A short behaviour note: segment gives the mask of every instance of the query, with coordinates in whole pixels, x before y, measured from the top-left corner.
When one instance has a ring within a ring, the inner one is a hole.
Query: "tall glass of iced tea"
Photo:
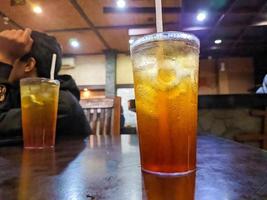
[[[23,138],[24,144],[24,148],[49,148],[54,147],[55,143],[55,138],[57,115],[58,106],[59,86],[59,81],[42,78],[25,78],[20,81],[21,102],[22,118]]]
[[[196,139],[197,117],[198,77],[199,55],[199,40],[193,35],[180,32],[164,32],[145,36],[136,40],[131,46],[131,55],[133,63],[134,82],[139,140],[141,157],[141,163],[143,171],[165,175],[179,175],[188,173],[194,171],[196,167]]]

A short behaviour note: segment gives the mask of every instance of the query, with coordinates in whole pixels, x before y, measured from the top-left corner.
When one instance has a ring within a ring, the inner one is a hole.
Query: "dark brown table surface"
[[[196,200],[267,200],[267,152],[251,147],[211,136],[198,136],[198,161],[196,175],[196,180],[193,173],[191,176],[170,178],[171,177],[159,177],[147,174],[142,174],[140,167],[137,137],[133,135],[123,135],[119,138],[113,138],[109,136],[93,136],[84,141],[78,138],[66,139],[61,139],[54,150],[38,150],[26,151],[19,147],[0,147],[0,200],[20,199],[25,200],[41,200],[45,199],[72,200],[94,199],[117,200],[168,200],[177,199],[192,200],[194,195]],[[184,195],[190,196],[193,191],[196,193],[185,199]]]

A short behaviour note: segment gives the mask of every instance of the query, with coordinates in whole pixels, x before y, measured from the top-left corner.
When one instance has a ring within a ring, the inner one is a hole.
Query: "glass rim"
[[[50,82],[58,84],[60,84],[60,81],[55,79],[53,80],[48,78],[40,77],[28,77],[20,79],[20,83],[35,82]]]
[[[194,35],[190,33],[188,33],[177,31],[169,31],[165,32],[155,33],[147,35],[146,35],[135,40],[130,46],[130,51],[132,52],[134,48],[149,42],[169,40],[185,41],[190,42],[196,45],[197,48],[200,48],[200,42],[198,38]]]

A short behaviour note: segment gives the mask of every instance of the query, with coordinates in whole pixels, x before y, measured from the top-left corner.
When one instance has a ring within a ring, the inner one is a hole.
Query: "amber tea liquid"
[[[180,38],[172,32],[167,32],[165,36],[172,33],[174,38],[170,39],[155,40],[155,37],[147,43],[143,43],[132,48],[131,52],[132,54],[133,65],[136,105],[138,129],[141,158],[141,164],[144,171],[161,174],[181,174],[193,171],[196,167],[196,140],[197,118],[198,71],[199,55],[199,47],[198,40],[193,36],[193,40]]]
[[[48,79],[32,78],[27,79],[23,79],[20,84],[21,92],[22,123],[23,131],[23,139],[25,148],[47,148],[54,147],[55,141],[55,137],[57,114],[58,105],[59,85],[59,81],[53,81]]]

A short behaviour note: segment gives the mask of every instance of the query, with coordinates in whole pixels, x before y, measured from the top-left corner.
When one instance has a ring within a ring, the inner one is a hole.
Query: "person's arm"
[[[29,52],[32,46],[33,41],[31,37],[31,29],[26,28],[25,30],[7,30],[0,32],[0,62],[10,65],[13,65],[16,59],[20,58]]]
[[[3,111],[3,113],[0,109],[0,138],[11,138],[15,136],[20,136],[22,135],[21,116],[21,112],[20,108],[15,108],[7,111]]]
[[[12,65],[16,60],[29,52],[31,48],[33,42],[30,36],[32,30],[28,29],[23,30],[7,30],[0,33],[0,137],[11,137],[15,135],[21,135],[22,131],[21,124],[21,112],[20,107],[16,105],[18,100],[17,94],[15,89],[12,89],[11,85],[8,83],[8,79],[10,72],[12,68]]]

